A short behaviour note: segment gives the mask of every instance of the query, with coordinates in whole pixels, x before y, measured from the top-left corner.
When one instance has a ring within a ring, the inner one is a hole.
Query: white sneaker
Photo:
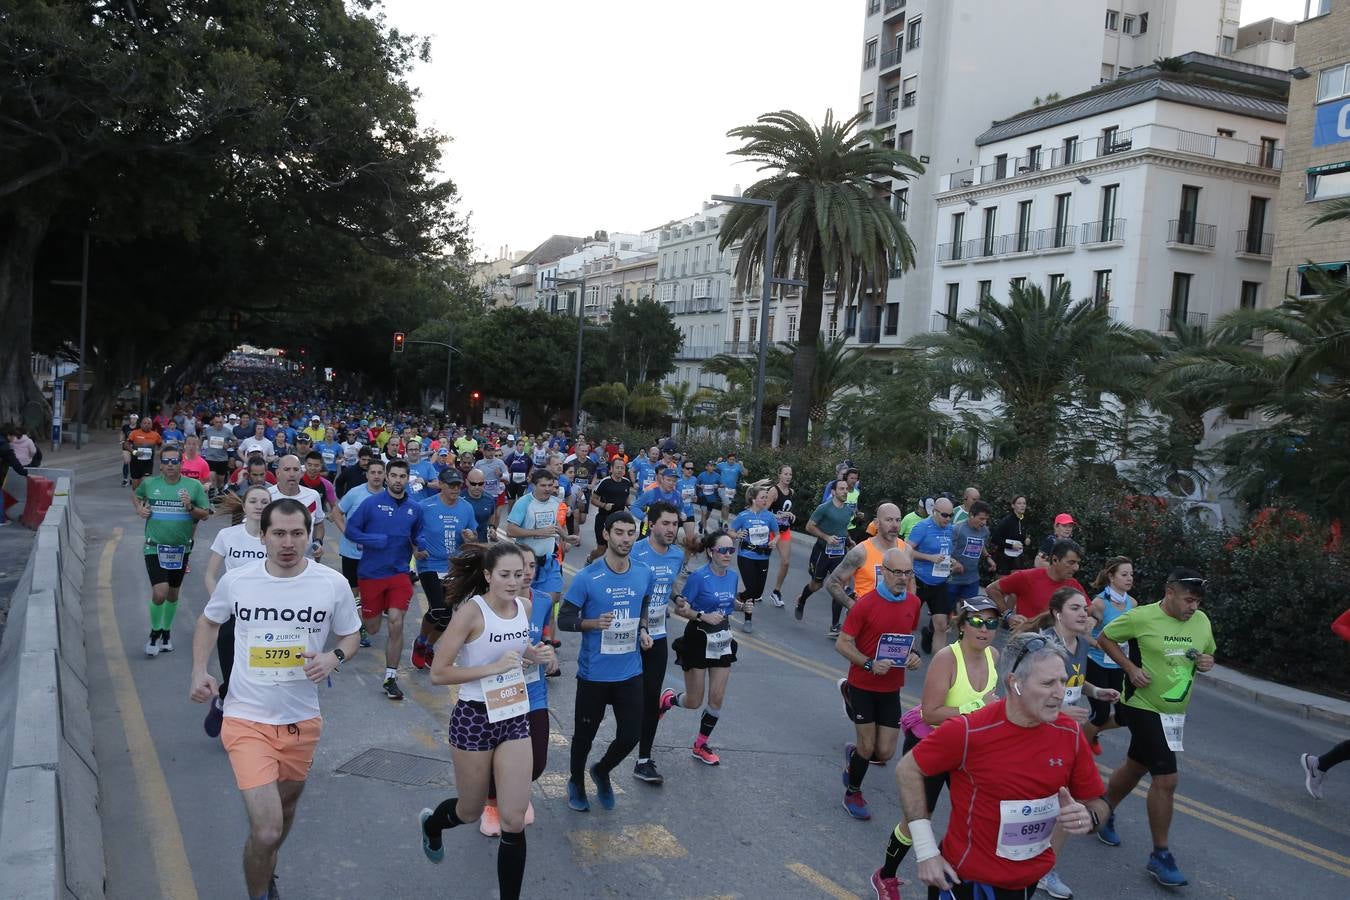
[[[771,595],[774,607],[779,608],[783,608],[785,604],[780,592],[775,589]]]
[[[162,630],[159,650],[164,653],[173,652],[174,646],[170,637],[170,632]]]
[[[159,648],[157,644],[157,634],[152,632],[149,639],[145,645],[145,652],[146,656],[152,658],[157,656],[159,652]]]
[[[1301,757],[1301,765],[1304,771],[1305,779],[1305,788],[1312,797],[1319,800],[1323,799],[1322,790],[1322,784],[1325,774],[1318,767],[1319,760],[1317,756],[1304,753]]]
[[[1051,869],[1046,875],[1039,880],[1037,887],[1047,892],[1050,896],[1059,900],[1071,900],[1073,892],[1062,880],[1055,869]]]

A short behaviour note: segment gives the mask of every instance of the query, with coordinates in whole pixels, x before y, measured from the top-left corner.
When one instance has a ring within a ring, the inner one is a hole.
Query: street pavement
[[[689,755],[698,713],[674,709],[662,723],[654,758],[667,783],[656,788],[631,779],[632,756],[614,772],[619,806],[580,815],[567,808],[564,795],[577,637],[564,635],[563,677],[550,680],[553,727],[548,768],[533,790],[537,821],[530,829],[525,896],[682,898],[871,897],[869,882],[900,812],[892,767],[872,767],[863,785],[874,819],[854,822],[842,808],[842,745],[853,737],[834,684],[845,668],[826,636],[829,603],[823,590],[811,600],[803,623],[794,622],[790,605],[804,582],[809,540],[797,538],[785,592],[789,609],[759,608],[754,635],[736,634],[741,649],[713,743],[723,762],[708,768]],[[139,522],[119,481],[115,448],[77,461],[77,500],[90,534],[84,597],[93,719],[100,773],[109,898],[231,898],[245,896],[239,864],[247,821],[224,751],[200,730],[205,707],[187,701],[192,626],[206,599],[202,579],[211,538],[226,521],[204,522],[174,629],[175,653],[148,660],[141,651],[148,629]],[[1350,773],[1332,772],[1320,804],[1305,795],[1297,754],[1319,751],[1346,736],[1328,725],[1245,704],[1202,685],[1189,714],[1172,847],[1192,885],[1177,892],[1157,886],[1143,871],[1150,844],[1142,794],[1125,801],[1116,818],[1125,846],[1111,849],[1088,837],[1071,840],[1059,870],[1078,897],[1284,898],[1350,896]],[[453,694],[403,663],[404,703],[390,702],[380,691],[383,637],[359,654],[321,692],[325,729],[293,832],[281,853],[277,877],[282,896],[296,898],[496,897],[495,843],[470,826],[446,833],[447,861],[435,868],[421,854],[416,812],[455,793],[445,734]],[[1120,731],[1104,734],[1103,775],[1121,759],[1128,737]],[[901,868],[906,897],[923,896],[910,858]],[[905,707],[916,701],[922,672],[904,690]],[[614,733],[607,721],[591,758],[597,757]],[[944,794],[934,821],[941,830],[949,807]],[[683,680],[672,661],[666,684],[677,688]],[[584,551],[574,550],[567,562],[580,565]],[[330,539],[327,562],[335,562],[336,541]]]

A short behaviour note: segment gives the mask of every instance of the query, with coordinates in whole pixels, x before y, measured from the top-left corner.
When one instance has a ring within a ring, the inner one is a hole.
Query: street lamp
[[[457,352],[463,353],[459,349],[446,342],[427,340],[407,340],[405,332],[394,332],[395,345],[394,352],[402,352],[403,346],[411,344],[419,344],[440,346],[447,350],[447,364],[444,409],[445,418],[448,426],[450,418],[451,378],[451,369],[452,353]],[[448,337],[450,336],[448,327]]]
[[[82,416],[85,389],[84,376],[86,335],[90,236],[87,228],[83,233],[81,277],[79,281],[54,280],[51,284],[67,286],[79,286],[81,291],[80,302],[80,316],[77,384],[79,391],[77,395],[75,419],[76,427],[76,451],[82,448],[83,428]],[[59,389],[54,379],[53,386],[53,399]]]
[[[765,391],[769,312],[772,288],[774,284],[789,286],[805,286],[804,280],[777,278],[772,276],[777,230],[777,203],[773,200],[721,195],[713,195],[711,200],[722,203],[768,207],[768,225],[766,235],[762,284],[758,362],[755,392],[755,404],[750,442],[751,450],[758,442],[762,427],[762,415]]]

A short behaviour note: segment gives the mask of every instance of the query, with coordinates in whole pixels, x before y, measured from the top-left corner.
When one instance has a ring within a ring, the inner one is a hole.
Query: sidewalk
[[[1265,706],[1282,710],[1300,717],[1350,727],[1350,702],[1282,685],[1244,674],[1232,669],[1217,665],[1198,683],[1210,686],[1222,692]]]
[[[121,463],[120,454],[121,436],[120,431],[115,429],[90,429],[81,448],[77,450],[73,438],[67,438],[58,449],[52,450],[49,442],[41,446],[43,457],[43,465],[48,467],[75,468],[95,462]]]

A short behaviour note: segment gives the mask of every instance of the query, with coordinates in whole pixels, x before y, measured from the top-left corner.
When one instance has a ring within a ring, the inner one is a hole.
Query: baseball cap
[[[972,613],[989,610],[996,611],[999,609],[998,605],[990,598],[986,594],[981,593],[961,600],[961,610]]]
[[[312,443],[312,438],[306,433],[300,430],[295,437],[296,443]]]
[[[463,478],[461,474],[457,469],[451,468],[447,468],[444,473],[438,476],[438,480],[444,484],[463,484]]]
[[[449,452],[448,448],[442,447],[437,451],[437,456],[447,457],[449,456]]]
[[[310,419],[311,422],[317,422],[321,421],[320,416],[316,414],[311,416]]]
[[[1076,524],[1074,519],[1069,513],[1059,513],[1054,519],[1054,525],[1072,525]]]

